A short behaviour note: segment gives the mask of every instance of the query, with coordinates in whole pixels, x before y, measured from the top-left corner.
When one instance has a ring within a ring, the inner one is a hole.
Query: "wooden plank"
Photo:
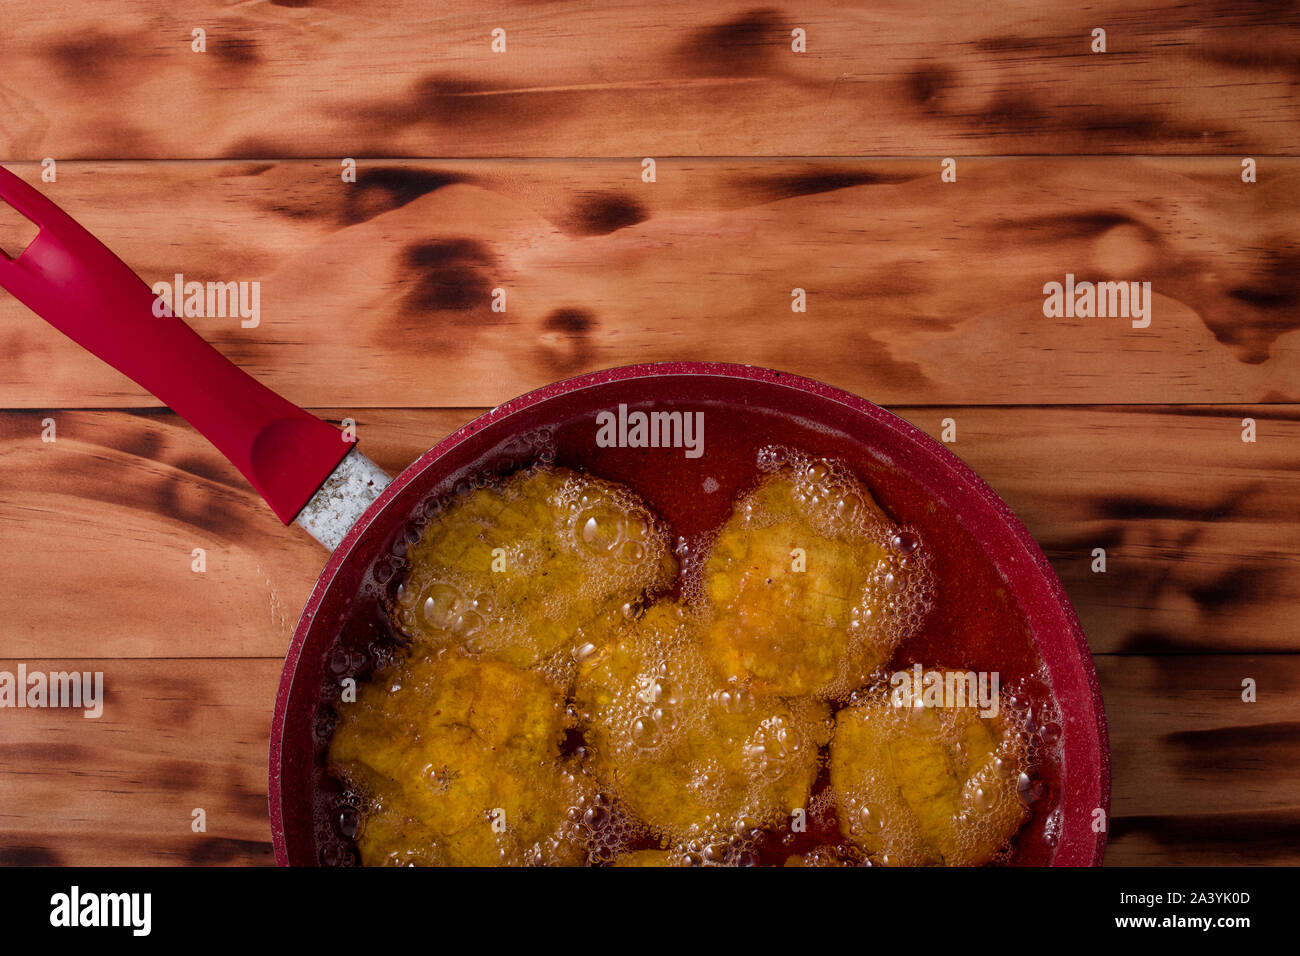
[[[74,657],[229,657],[282,655],[327,554],[305,531],[282,526],[232,466],[172,413],[64,412],[55,416],[56,442],[42,442],[42,416],[25,413],[0,415],[1,513],[7,529],[0,569],[6,599],[22,606],[0,636],[1,653]],[[431,412],[409,426],[406,444],[427,447],[468,418],[470,413]],[[395,473],[416,456],[386,452],[367,427],[366,451]],[[203,573],[195,572],[195,549],[203,549]]]
[[[637,162],[379,162],[362,166],[358,183],[342,183],[337,162],[64,164],[46,191],[106,241],[149,282],[260,282],[256,318],[190,317],[193,327],[249,372],[303,405],[489,407],[539,385],[588,370],[650,360],[699,359],[776,366],[891,404],[1267,402],[1300,401],[1300,160],[1261,160],[1258,184],[1243,184],[1237,158],[1089,158],[962,160],[956,183],[941,183],[939,161],[663,160],[654,184],[642,183]],[[0,294],[0,408],[147,406],[157,401],[38,320],[12,297]],[[1150,283],[1150,327],[1134,329],[1132,317],[1045,317],[1045,284],[1067,278]],[[807,312],[792,312],[794,289],[805,290]],[[38,166],[15,167],[38,183]],[[506,312],[492,310],[503,289]]]
[[[77,661],[76,670],[102,673],[106,700],[101,718],[89,720],[76,710],[0,710],[0,863],[110,865],[271,863],[267,799],[268,732],[281,662],[273,660],[106,660]],[[71,667],[66,661],[29,661],[29,670],[66,671]],[[205,832],[194,832],[195,809],[205,810]],[[0,669],[16,672],[17,662],[3,662]]]
[[[899,413],[938,439],[945,416],[957,422],[957,442],[951,446],[1006,500],[1041,545],[1060,576],[1095,652],[1142,653],[1300,650],[1292,616],[1300,610],[1300,526],[1300,420],[1296,406],[1220,407],[989,408],[903,409]],[[1242,442],[1242,421],[1253,417],[1258,441]],[[1106,573],[1093,572],[1095,548],[1106,549]]]
[[[1118,0],[1087,6],[1014,0],[989,9],[949,0],[918,8],[900,0],[863,6],[817,0],[777,7],[671,0],[654,4],[594,5],[588,2],[455,2],[308,0],[219,6],[184,0],[161,10],[147,0],[116,0],[111,6],[16,0],[0,40],[0,155],[9,159],[418,155],[543,156],[943,154],[1085,152],[1294,152],[1300,147],[1294,35],[1300,19],[1291,5],[1240,0],[1165,0],[1136,9]],[[1106,29],[1106,53],[1091,53],[1093,29]],[[505,52],[491,52],[493,28],[507,30]],[[792,52],[793,29],[806,30],[807,52]],[[195,28],[206,29],[206,53],[191,49]]]
[[[1263,656],[1101,656],[1096,659],[1110,726],[1113,782],[1111,843],[1106,862],[1123,865],[1300,865],[1300,667],[1297,655]],[[1247,677],[1257,681],[1257,703],[1242,701],[1242,681]]]
[[[1294,621],[1300,613],[1297,542],[1300,517],[1300,410],[1293,406],[1217,408],[1006,408],[896,407],[896,413],[938,438],[945,418],[956,421],[958,441],[950,446],[1004,497],[1045,549],[1071,597],[1095,652],[1130,653],[1300,651]],[[0,655],[69,657],[281,656],[326,554],[298,528],[283,528],[222,458],[173,414],[66,410],[54,414],[57,442],[42,442],[42,412],[0,412],[0,524],[6,529],[0,564],[9,622],[0,637]],[[362,449],[393,474],[449,432],[477,414],[476,410],[324,409],[321,416],[355,419]],[[1241,419],[1257,417],[1258,442],[1241,442]],[[1107,572],[1092,572],[1094,547],[1107,550]],[[194,548],[205,548],[206,573],[192,572]]]
[[[268,726],[280,660],[111,660],[79,662],[79,669],[103,670],[108,699],[102,718],[88,721],[75,712],[46,710],[5,711],[0,718],[0,862],[84,864],[270,863],[265,795]],[[1300,655],[1264,656],[1100,656],[1097,660],[1109,717],[1113,757],[1112,842],[1106,858],[1111,865],[1210,863],[1299,864],[1300,786]],[[1240,679],[1246,675],[1259,680],[1259,701],[1253,705],[1240,702]],[[199,806],[207,811],[207,832],[191,831],[191,812]],[[30,669],[62,669],[64,661],[27,661]],[[0,660],[0,669],[14,670],[17,662]]]

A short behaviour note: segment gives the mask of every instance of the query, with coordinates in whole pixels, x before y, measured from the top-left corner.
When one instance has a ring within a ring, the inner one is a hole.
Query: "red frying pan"
[[[272,836],[278,864],[309,865],[347,860],[346,842],[330,817],[330,783],[321,766],[331,724],[325,689],[343,675],[364,673],[372,651],[388,637],[378,602],[429,503],[482,469],[509,470],[543,443],[557,462],[630,485],[684,537],[718,525],[749,476],[757,449],[776,443],[843,460],[863,476],[900,521],[918,527],[938,560],[939,598],[930,624],[899,653],[937,663],[957,646],[964,665],[1046,682],[1059,714],[1059,756],[1045,784],[1049,794],[1019,839],[1013,862],[1079,866],[1101,863],[1109,810],[1109,753],[1104,713],[1090,651],[1060,583],[1034,540],[1002,500],[953,454],[908,423],[858,397],[802,377],[745,366],[705,363],[664,363],[596,372],[544,387],[494,409],[444,439],[392,480],[344,439],[344,434],[256,383],[156,302],[151,289],[111,252],[39,192],[0,167],[0,197],[39,227],[38,237],[13,261],[0,254],[0,285],[65,334],[136,381],[191,423],[239,469],[284,523],[297,523],[333,551],[308,601],[288,651],[275,703],[270,744],[269,796]],[[595,417],[620,406],[705,412],[706,454],[692,459],[677,449],[599,448],[595,442]],[[1005,616],[987,612],[987,595],[997,588],[1009,595]]]

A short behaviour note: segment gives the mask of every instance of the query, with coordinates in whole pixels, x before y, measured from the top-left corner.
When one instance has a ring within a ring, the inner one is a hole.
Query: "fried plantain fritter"
[[[1015,716],[1003,709],[996,717],[983,717],[973,707],[897,706],[884,690],[838,712],[831,744],[830,776],[841,832],[877,862],[888,865],[977,865],[991,861],[1008,843],[1030,814],[1018,797],[1018,776],[1027,770],[1027,755]]]
[[[741,500],[715,540],[703,569],[703,583],[713,618],[705,633],[705,648],[724,678],[747,682],[759,694],[840,696],[865,683],[873,671],[885,664],[909,628],[909,617],[923,609],[928,588],[927,565],[908,537],[902,537],[859,482],[841,468],[823,460],[795,457],[767,475],[757,488]],[[890,541],[903,542],[902,551],[890,548]]]
[[[498,661],[469,659],[458,651],[427,652],[416,649],[360,686],[356,702],[336,705],[341,717],[330,744],[328,762],[333,773],[363,791],[368,801],[357,842],[364,865],[484,865],[579,863],[586,857],[577,832],[566,822],[594,797],[595,787],[573,759],[561,756],[561,745],[572,721],[566,714],[563,694],[544,678]]]
[[[860,851],[851,845],[833,846],[818,846],[803,854],[792,855],[786,858],[783,867],[850,867],[861,866]]]
[[[819,768],[818,749],[829,735],[829,708],[817,701],[788,702],[774,697],[758,697],[716,679],[699,645],[697,622],[680,606],[665,601],[649,607],[638,621],[625,623],[617,637],[596,648],[579,665],[574,699],[582,716],[595,774],[630,811],[659,834],[681,843],[698,842],[705,863],[726,855],[723,844],[754,828],[783,826],[792,811],[805,805]]]
[[[612,866],[622,868],[673,867],[683,865],[679,857],[666,850],[644,849],[628,852],[620,855],[613,861]]]
[[[524,667],[546,659],[570,643],[581,626],[604,612],[671,585],[677,570],[663,526],[644,504],[625,487],[560,468],[539,466],[510,475],[497,486],[479,487],[454,499],[432,518],[407,552],[409,568],[395,601],[394,616],[399,628],[418,642],[434,647],[458,646]]]

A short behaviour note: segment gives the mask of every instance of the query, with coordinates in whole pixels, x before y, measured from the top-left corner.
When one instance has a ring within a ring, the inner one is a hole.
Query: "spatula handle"
[[[41,230],[25,251],[12,260],[0,250],[0,285],[60,331],[149,391],[202,433],[248,480],[285,524],[291,522],[351,447],[336,428],[293,405],[243,372],[157,301],[150,287],[111,251],[38,190],[0,166],[0,198]]]

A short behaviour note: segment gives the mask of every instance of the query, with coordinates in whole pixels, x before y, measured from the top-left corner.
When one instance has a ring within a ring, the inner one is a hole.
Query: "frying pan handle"
[[[214,349],[155,297],[150,287],[112,252],[40,192],[0,166],[0,198],[41,230],[25,251],[12,260],[0,250],[0,285],[60,331],[152,393],[202,433],[247,479],[285,524],[290,523],[352,447],[339,430],[297,407],[253,379]]]

